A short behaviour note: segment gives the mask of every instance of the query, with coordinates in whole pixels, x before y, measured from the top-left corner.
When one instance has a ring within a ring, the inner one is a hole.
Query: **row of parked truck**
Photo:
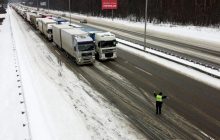
[[[71,24],[66,20],[58,17],[54,17],[49,14],[37,11],[26,9],[21,6],[13,5],[13,7],[18,14],[19,14],[28,22],[35,28],[41,32],[49,41],[53,41],[60,49],[65,51],[71,56],[75,59],[76,63],[80,65],[85,64],[93,64],[96,58],[100,60],[115,59],[117,58],[117,51],[116,47],[117,43],[115,35],[109,32],[97,31],[91,31],[87,32],[80,26],[75,24]]]

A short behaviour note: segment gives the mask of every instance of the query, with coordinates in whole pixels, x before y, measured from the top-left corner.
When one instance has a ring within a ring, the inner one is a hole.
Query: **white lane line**
[[[135,68],[151,76],[154,75],[140,68],[135,66]]]
[[[83,79],[87,81],[85,77],[81,74],[79,74]]]
[[[202,131],[200,131],[202,134],[211,140],[216,140],[204,132]]]
[[[60,53],[56,50],[55,50],[58,55],[60,55]]]

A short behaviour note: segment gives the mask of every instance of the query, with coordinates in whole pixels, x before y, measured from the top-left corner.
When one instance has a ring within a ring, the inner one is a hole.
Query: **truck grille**
[[[106,52],[105,57],[113,57],[113,53],[107,53]]]
[[[92,53],[82,53],[82,55],[83,57],[88,56],[92,56]]]
[[[105,49],[107,50],[102,50],[102,53],[111,53],[115,51],[115,49]]]

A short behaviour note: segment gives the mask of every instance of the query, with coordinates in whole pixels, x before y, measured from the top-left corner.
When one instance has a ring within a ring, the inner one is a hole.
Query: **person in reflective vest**
[[[162,105],[163,103],[163,99],[167,98],[167,96],[163,96],[161,91],[160,93],[159,91],[159,94],[154,93],[154,95],[156,99],[156,114],[161,114]]]

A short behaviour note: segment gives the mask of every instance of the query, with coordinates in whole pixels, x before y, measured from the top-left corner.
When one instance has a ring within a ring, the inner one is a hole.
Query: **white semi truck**
[[[79,30],[80,29],[76,29],[72,28],[74,29],[61,29],[61,39],[62,49],[63,49],[70,55],[75,58],[75,60],[78,65],[87,64],[93,64],[95,61],[95,45],[92,39],[88,34],[89,33]]]
[[[115,59],[117,58],[117,49],[116,47],[117,43],[115,35],[109,32],[105,32],[98,31],[94,32],[89,32],[90,37],[95,41],[96,49],[95,47],[96,55],[95,53],[96,57],[100,60]]]
[[[53,38],[52,33],[52,25],[57,23],[55,22],[57,21],[51,20],[53,19],[43,18],[39,18],[38,23],[37,21],[38,25],[38,30],[39,28],[40,32],[44,34],[49,41],[52,41]]]

